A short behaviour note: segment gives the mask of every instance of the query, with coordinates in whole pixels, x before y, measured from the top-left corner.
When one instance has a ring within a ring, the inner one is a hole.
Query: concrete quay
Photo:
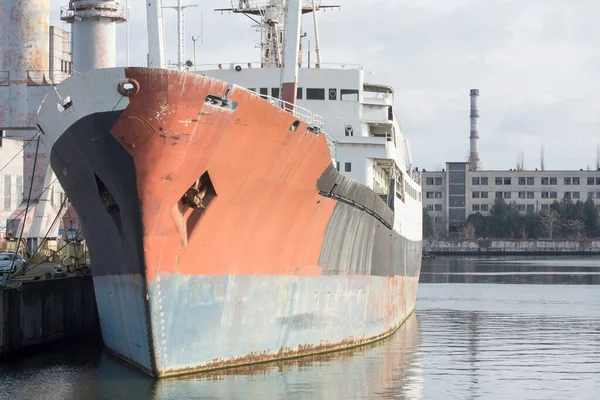
[[[37,346],[49,344],[56,341],[69,339],[88,334],[97,335],[99,331],[99,325],[92,276],[86,275],[44,280],[14,280],[8,285],[0,288],[0,354],[6,355]]]
[[[501,239],[423,239],[423,251],[426,254],[437,255],[600,255],[600,240],[523,240]]]

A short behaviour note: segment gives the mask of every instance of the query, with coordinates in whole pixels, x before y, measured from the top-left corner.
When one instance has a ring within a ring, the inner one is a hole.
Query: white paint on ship
[[[75,75],[59,84],[54,91],[48,94],[40,107],[38,115],[38,123],[43,130],[42,141],[49,154],[54,144],[69,127],[84,116],[91,114],[125,109],[129,103],[129,99],[121,95],[117,89],[117,84],[126,79],[124,68],[118,67],[91,71],[80,75]],[[59,106],[69,96],[72,105],[62,112]]]

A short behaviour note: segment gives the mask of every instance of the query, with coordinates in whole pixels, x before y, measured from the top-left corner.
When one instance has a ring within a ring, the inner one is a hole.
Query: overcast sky
[[[540,146],[544,142],[546,169],[580,169],[596,165],[596,148],[600,143],[600,26],[597,21],[600,14],[600,2],[595,0],[340,0],[336,2],[323,0],[323,4],[340,4],[340,11],[319,12],[320,31],[323,63],[358,63],[374,73],[367,80],[394,86],[396,93],[396,108],[404,123],[404,134],[409,140],[415,165],[427,169],[443,168],[445,161],[465,161],[469,147],[469,89],[480,88],[480,155],[484,169],[507,169],[516,167],[518,152],[524,151],[526,169],[535,169],[540,165]],[[230,7],[230,0],[185,0],[184,4],[199,4],[186,11],[186,43],[188,58],[192,58],[192,36],[201,36],[201,10],[203,15],[203,43],[197,42],[197,63],[260,61],[260,50],[256,48],[250,20],[241,15],[215,14],[212,9]],[[130,65],[145,66],[147,49],[145,4],[143,0],[128,0],[133,15],[130,20]],[[176,61],[176,11],[166,9],[164,13],[168,60]],[[126,64],[125,26],[118,27],[118,65]],[[69,2],[52,0],[51,24],[60,25],[58,9]],[[312,36],[312,17],[304,16],[304,30]],[[163,0],[163,5],[175,5],[177,0]]]

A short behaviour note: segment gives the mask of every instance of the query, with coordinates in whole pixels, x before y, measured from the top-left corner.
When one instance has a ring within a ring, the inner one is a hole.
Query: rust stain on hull
[[[249,354],[248,355],[228,360],[216,360],[203,366],[161,371],[157,374],[153,372],[149,369],[137,363],[106,347],[105,348],[110,355],[123,361],[139,369],[151,377],[156,378],[176,378],[196,374],[203,374],[213,372],[218,372],[224,370],[235,369],[258,365],[282,361],[291,360],[337,352],[345,350],[350,350],[370,345],[388,338],[395,333],[414,312],[414,309],[401,323],[388,331],[373,337],[356,339],[351,337],[344,339],[338,343],[331,344],[305,345],[295,349],[282,348],[277,353],[265,352]]]
[[[139,92],[131,97],[125,109],[96,114],[89,110],[64,137],[63,149],[70,149],[74,138],[103,137],[78,152],[81,170],[60,177],[82,212],[77,211],[86,227],[100,220],[113,234],[109,240],[104,231],[88,235],[91,254],[120,254],[95,264],[95,289],[101,301],[104,341],[114,354],[154,377],[166,377],[256,364],[338,351],[375,342],[392,334],[413,311],[420,264],[420,243],[410,243],[363,211],[321,195],[317,183],[326,170],[331,170],[331,155],[324,135],[316,134],[295,117],[246,90],[207,77],[162,70],[126,68],[123,75],[139,83]],[[89,82],[106,86],[103,71],[91,71]],[[390,268],[371,268],[379,260],[387,261]],[[53,163],[60,167],[59,153]],[[85,190],[75,184],[86,183]]]

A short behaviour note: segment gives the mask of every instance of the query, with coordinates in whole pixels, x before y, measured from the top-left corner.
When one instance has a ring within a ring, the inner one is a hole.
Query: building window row
[[[527,191],[529,192],[521,191],[519,192],[518,193],[518,198],[521,199],[533,199],[535,194],[535,192]]]
[[[535,210],[535,206],[532,204],[524,205],[526,204],[519,204],[518,207],[518,211],[521,212],[534,212]]]
[[[473,177],[472,180],[472,185],[476,186],[479,185],[488,185],[488,177]]]
[[[429,199],[441,199],[442,197],[442,193],[441,191],[438,191],[434,192],[426,192],[426,198]]]
[[[512,181],[510,177],[506,177],[502,178],[503,177],[496,177],[495,180],[495,185],[511,185],[512,183]]]
[[[578,177],[565,177],[564,180],[564,185],[580,185],[580,178]]]
[[[596,185],[600,185],[600,177],[588,177],[587,180],[587,184],[590,185],[594,185],[594,180]]]
[[[519,199],[536,199],[535,192],[527,191],[521,191],[517,193]],[[545,191],[541,193],[541,199],[558,199],[558,192],[554,191]],[[495,198],[512,199],[512,192],[495,191]],[[568,198],[579,199],[581,198],[581,192],[564,192],[564,197]],[[488,198],[488,192],[482,192],[472,191],[472,198]],[[594,199],[594,192],[588,192],[587,198]],[[595,192],[595,197],[600,200],[600,192]]]
[[[535,185],[535,177],[518,177],[518,185]],[[558,177],[541,177],[541,185],[558,185]],[[495,185],[511,185],[513,180],[509,177],[496,177],[494,180]],[[472,177],[472,185],[476,186],[481,185],[488,185],[488,177]],[[580,185],[581,180],[580,177],[564,177],[564,185]],[[600,177],[587,177],[587,185],[600,185]]]
[[[557,185],[558,179],[555,177],[542,177],[541,180],[541,184],[544,185]]]
[[[549,198],[553,199],[557,199],[558,197],[558,193],[556,192],[541,192],[541,198],[543,199],[547,199]]]
[[[517,205],[519,213],[520,212],[535,212],[535,205],[533,204],[519,204]],[[485,211],[489,211],[489,205],[485,204],[472,204],[472,212]],[[540,206],[541,210],[549,210],[551,205],[549,204],[541,204]],[[600,208],[600,206],[597,206],[597,208]]]
[[[534,185],[535,181],[534,177],[519,177],[518,180],[518,184],[521,185]]]
[[[442,177],[427,177],[426,180],[426,185],[431,185],[429,186],[436,185],[442,185]]]
[[[434,204],[428,204],[427,206],[427,210],[430,211],[435,211],[439,212],[442,211],[442,206],[441,204],[437,204],[433,205]]]

